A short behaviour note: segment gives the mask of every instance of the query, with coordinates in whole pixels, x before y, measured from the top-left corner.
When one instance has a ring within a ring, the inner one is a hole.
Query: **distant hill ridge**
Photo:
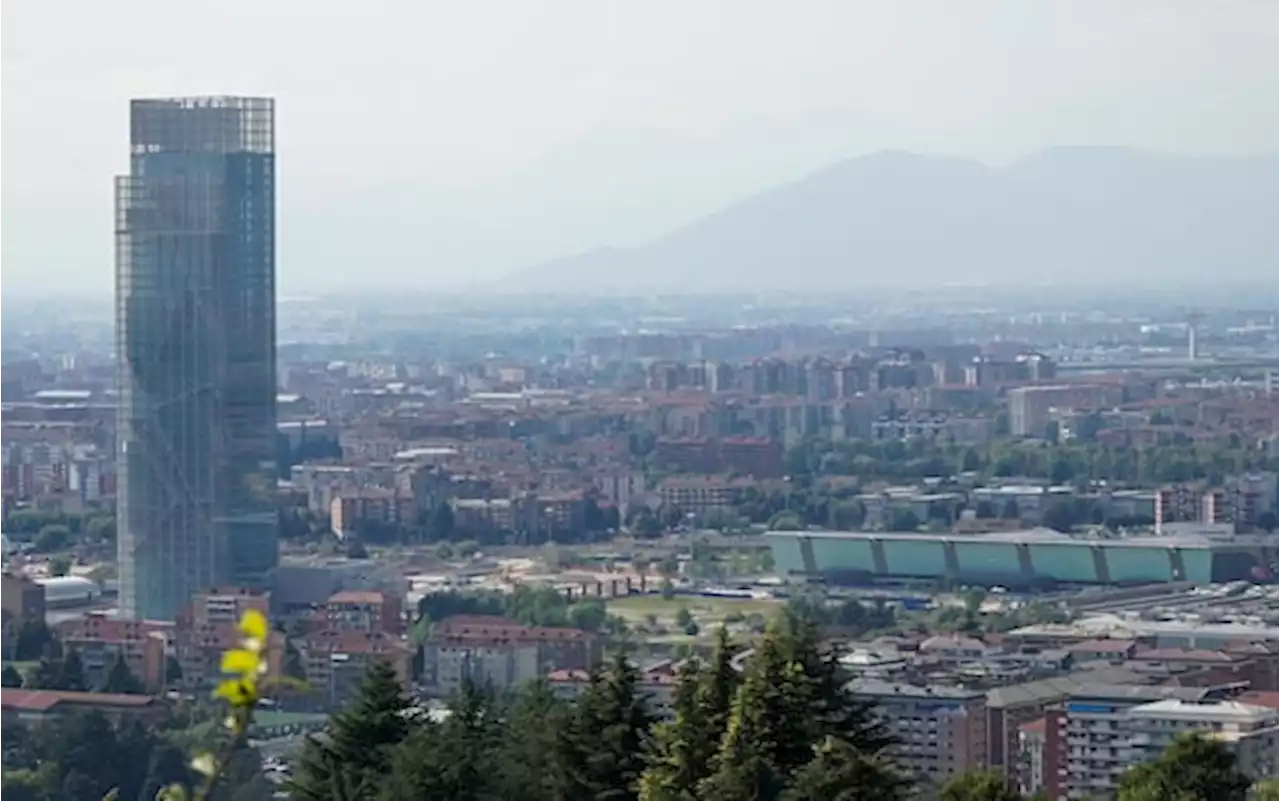
[[[1021,285],[1077,285],[1081,282],[1139,283],[1195,280],[1208,275],[1223,280],[1264,280],[1277,275],[1278,161],[1275,155],[1233,158],[1175,156],[1108,147],[1063,147],[1044,150],[1002,169],[969,160],[886,151],[838,162],[803,178],[749,197],[638,247],[597,249],[523,269],[506,282],[513,288],[557,291],[662,290],[716,291],[737,289],[890,287],[957,282]]]

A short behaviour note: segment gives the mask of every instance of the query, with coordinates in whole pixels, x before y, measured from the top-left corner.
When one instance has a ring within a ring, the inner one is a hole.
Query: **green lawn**
[[[735,613],[743,615],[761,614],[768,617],[781,608],[781,602],[771,599],[765,600],[692,596],[678,596],[668,599],[658,595],[634,595],[612,600],[607,603],[608,612],[624,617],[629,623],[642,623],[652,614],[662,624],[672,627],[679,609],[686,608],[702,628],[720,624],[726,617]]]

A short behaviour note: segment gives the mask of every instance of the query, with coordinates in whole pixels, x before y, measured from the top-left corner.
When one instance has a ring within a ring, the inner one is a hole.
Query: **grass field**
[[[689,596],[678,596],[668,599],[658,595],[634,595],[608,601],[608,612],[621,616],[633,625],[645,623],[652,615],[661,626],[674,627],[676,617],[680,609],[687,609],[702,629],[720,624],[727,617],[736,614],[746,616],[757,614],[769,617],[781,608],[781,602],[774,600],[767,600]]]

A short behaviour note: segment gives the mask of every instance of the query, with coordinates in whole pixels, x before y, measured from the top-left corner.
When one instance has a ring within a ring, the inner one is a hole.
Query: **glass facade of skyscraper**
[[[279,558],[276,510],[275,243],[274,103],[270,99],[213,97],[132,101],[130,172],[116,181],[116,316],[120,403],[118,427],[118,535],[121,613],[130,618],[172,619],[197,591],[219,584],[262,586]]]

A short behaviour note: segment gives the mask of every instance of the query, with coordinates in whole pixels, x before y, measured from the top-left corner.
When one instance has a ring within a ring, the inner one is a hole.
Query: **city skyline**
[[[275,254],[274,101],[263,98],[205,97],[131,101],[130,172],[117,179],[117,346],[119,378],[119,547],[121,611],[129,618],[172,619],[197,591],[233,581],[244,586],[263,586],[278,558],[275,508]]]

